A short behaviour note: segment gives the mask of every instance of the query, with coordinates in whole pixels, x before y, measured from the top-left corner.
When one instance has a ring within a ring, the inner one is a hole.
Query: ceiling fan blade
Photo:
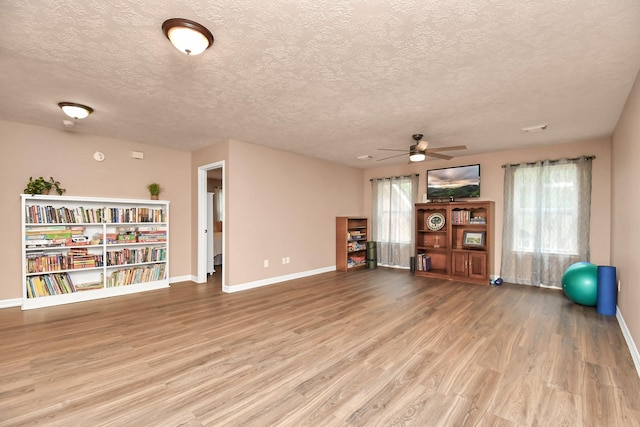
[[[390,149],[382,148],[378,148],[378,150],[387,151],[400,151],[404,152],[408,154],[409,152],[405,149],[401,150],[397,149]]]
[[[459,146],[439,147],[427,149],[425,152],[427,153],[432,152],[449,151],[458,150],[462,150],[467,149],[466,145],[459,145]]]
[[[376,159],[376,161],[381,161],[385,160],[402,156],[406,156],[408,153],[405,152],[405,153],[400,154],[384,158],[380,159]]]
[[[416,144],[416,148],[418,151],[422,151],[426,150],[430,142],[421,140]]]
[[[447,160],[449,160],[453,158],[453,156],[445,155],[428,151],[424,153],[426,154],[426,156],[442,159]]]

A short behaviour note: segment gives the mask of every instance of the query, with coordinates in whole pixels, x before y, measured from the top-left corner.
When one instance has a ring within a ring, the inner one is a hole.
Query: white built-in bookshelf
[[[169,287],[169,201],[40,195],[22,195],[22,310],[31,309],[127,294]]]

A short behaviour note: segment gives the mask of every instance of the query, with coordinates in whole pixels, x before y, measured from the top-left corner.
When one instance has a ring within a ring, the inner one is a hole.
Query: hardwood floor
[[[0,309],[0,426],[28,425],[147,426],[465,426],[640,426],[640,381],[615,318],[598,315],[595,309],[573,304],[559,291],[512,285],[492,287],[418,278],[406,272],[380,268],[347,273],[335,272],[233,294],[222,294],[219,284],[180,283],[164,290],[23,312],[18,308]]]

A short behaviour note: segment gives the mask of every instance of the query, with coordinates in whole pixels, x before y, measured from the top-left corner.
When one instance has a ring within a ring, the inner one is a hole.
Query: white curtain
[[[377,242],[377,260],[379,265],[409,268],[410,260],[414,251],[414,205],[417,201],[418,189],[418,175],[402,177],[396,177],[372,180],[372,204],[373,208],[372,223],[372,235],[373,241]]]
[[[505,166],[504,191],[504,215],[501,274],[504,281],[514,283],[560,287],[562,275],[568,266],[579,261],[589,261],[589,237],[591,194],[591,157],[583,157],[578,159],[563,159],[555,161],[541,161],[536,163]]]
[[[215,216],[214,221],[223,221],[224,215],[224,196],[222,187],[213,187],[213,191],[215,195],[214,200],[214,210]]]

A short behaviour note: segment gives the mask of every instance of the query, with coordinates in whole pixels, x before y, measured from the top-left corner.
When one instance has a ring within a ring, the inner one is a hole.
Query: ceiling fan
[[[453,158],[453,156],[439,153],[443,151],[463,150],[467,148],[466,145],[462,145],[445,147],[440,147],[428,149],[429,143],[430,142],[422,140],[423,136],[422,134],[415,134],[411,136],[416,143],[409,147],[409,151],[404,150],[379,148],[379,150],[386,151],[402,151],[402,154],[392,156],[376,160],[381,161],[409,154],[410,163],[424,161],[427,156],[447,160]]]

